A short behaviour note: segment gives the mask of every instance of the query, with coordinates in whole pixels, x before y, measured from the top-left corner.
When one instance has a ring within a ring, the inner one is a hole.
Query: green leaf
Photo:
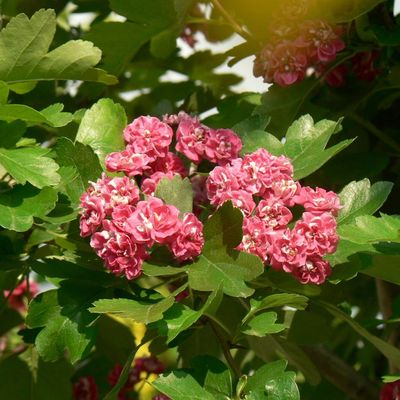
[[[315,124],[311,115],[305,115],[294,122],[289,128],[286,134],[286,141],[284,145],[284,154],[291,159],[294,167],[294,173],[295,179],[300,179],[306,177],[319,168],[335,155],[354,141],[352,140],[345,140],[327,149],[326,147],[331,136],[340,129],[340,121],[336,122],[327,120],[323,120]]]
[[[189,285],[195,290],[208,291],[213,291],[223,284],[223,291],[228,295],[238,297],[248,297],[255,291],[244,283],[253,280],[263,272],[264,268],[260,259],[256,256],[245,253],[239,252],[233,249],[240,243],[242,236],[242,223],[243,217],[240,211],[232,206],[230,202],[225,204],[206,222],[204,227],[205,245],[202,253],[194,263],[188,266]]]
[[[242,137],[250,132],[257,131],[264,131],[271,119],[267,116],[258,114],[255,114],[244,120],[236,124],[231,129],[240,136]]]
[[[21,232],[27,231],[33,225],[33,217],[40,217],[45,215],[51,211],[55,206],[57,199],[57,192],[51,188],[45,188],[40,190],[28,185],[22,186],[18,185],[10,191],[2,194],[0,194],[0,225],[5,228]]]
[[[0,120],[8,122],[19,120],[24,121],[29,124],[46,124],[53,127],[62,127],[68,124],[72,121],[73,117],[71,113],[63,112],[62,111],[64,107],[61,103],[56,103],[41,111],[38,111],[28,106],[20,104],[8,104],[0,105]]]
[[[60,181],[60,177],[57,171],[59,168],[58,164],[52,159],[46,156],[51,150],[35,147],[33,148],[9,149],[0,149],[0,163],[17,182],[23,184],[29,182],[34,186],[41,188],[48,186],[56,186]]]
[[[183,371],[176,370],[168,374],[162,374],[151,384],[162,393],[167,395],[173,400],[214,400],[214,396],[203,388],[200,385],[191,375]]]
[[[102,299],[93,303],[93,307],[88,310],[92,313],[98,313],[102,314],[105,313],[115,315],[122,318],[126,318],[134,320],[136,322],[147,324],[163,319],[163,314],[174,304],[175,300],[173,296],[171,295],[163,299],[160,295],[155,294],[145,301],[129,299]]]
[[[112,84],[116,83],[116,79],[101,70],[93,68],[101,59],[101,51],[90,42],[80,40],[70,41],[48,52],[56,30],[56,17],[54,11],[41,9],[34,14],[30,19],[24,14],[20,14],[10,20],[6,27],[0,33],[0,79],[8,83],[16,83],[26,81],[49,80],[86,80]]]
[[[183,178],[179,175],[175,175],[172,179],[165,177],[159,182],[156,188],[155,192],[155,196],[165,201],[166,204],[173,205],[179,209],[182,214],[192,212],[193,202],[193,191],[192,186],[188,178]]]
[[[129,22],[119,23],[121,22],[101,22],[92,26],[90,31],[85,35],[85,39],[89,40],[101,49],[103,54],[103,65],[106,70],[114,74],[119,75],[124,71],[128,64],[143,44],[150,40],[153,34],[153,30],[145,26]]]
[[[94,343],[94,329],[91,325],[97,316],[90,314],[87,310],[92,301],[100,296],[104,289],[100,287],[82,283],[78,281],[63,281],[59,290],[51,290],[38,295],[30,304],[26,321],[28,328],[43,328],[36,337],[35,344],[39,355],[46,361],[54,361],[64,356],[65,350],[67,350],[72,363],[81,359]]]
[[[390,383],[394,382],[398,380],[400,380],[400,375],[386,375],[382,377],[383,384],[384,383]]]
[[[251,306],[250,313],[254,314],[256,313],[270,308],[286,306],[295,308],[299,310],[303,310],[307,307],[308,303],[308,298],[305,296],[293,293],[276,293],[268,296],[260,300],[253,298],[249,301]]]
[[[96,181],[101,175],[102,170],[98,158],[90,147],[77,142],[74,144],[70,139],[62,137],[58,139],[55,150],[57,154],[57,161],[60,166],[59,173],[61,176],[61,184],[73,204],[75,205],[79,203],[80,196],[88,189],[89,181]]]
[[[264,148],[272,154],[275,155],[280,155],[284,153],[284,146],[281,141],[271,134],[265,131],[255,130],[241,135],[243,146],[241,154],[245,154],[254,152],[260,148]]]
[[[339,195],[342,206],[343,206],[338,215],[338,223],[343,224],[352,222],[358,216],[375,213],[383,204],[389,195],[393,186],[393,184],[389,182],[377,182],[371,186],[369,179],[364,179],[358,182],[354,181],[350,183],[341,191]]]
[[[14,148],[17,143],[21,138],[24,134],[26,130],[26,126],[24,122],[20,121],[14,121],[9,123],[3,122],[5,121],[0,121],[0,148]]]
[[[148,262],[144,262],[142,267],[143,271],[144,274],[148,276],[171,276],[179,274],[184,272],[186,271],[182,268],[178,267],[166,266],[160,266],[152,264]]]
[[[182,332],[186,330],[196,322],[198,321],[200,317],[210,309],[217,309],[222,299],[222,290],[219,288],[211,293],[201,308],[196,311],[180,303],[176,303],[164,313],[163,319],[157,323],[160,334],[167,337],[167,343],[170,343],[174,339]]]
[[[112,152],[121,151],[125,146],[123,136],[123,129],[127,126],[127,121],[125,112],[121,105],[115,103],[110,99],[101,99],[88,110],[86,112],[81,122],[76,138],[77,141],[90,146],[98,156],[102,165],[104,165],[104,159],[107,154]]]
[[[378,4],[383,2],[383,0],[339,0],[334,2],[326,1],[321,4],[321,11],[325,18],[333,22],[342,23],[351,21],[356,19],[365,14],[377,6]]]
[[[352,328],[361,336],[367,340],[379,351],[389,360],[397,367],[400,367],[400,350],[394,346],[372,334],[364,328],[361,325],[348,315],[333,305],[329,303],[322,301],[316,302],[323,307],[331,314],[335,317],[340,319],[346,322]]]
[[[277,317],[277,312],[265,312],[254,317],[246,324],[242,327],[241,331],[246,334],[249,335],[261,337],[265,336],[268,334],[272,334],[280,332],[285,329],[285,325],[276,323]]]
[[[232,377],[228,367],[218,359],[209,355],[196,356],[192,361],[191,365],[194,370],[193,374],[202,387],[214,395],[215,399],[227,400],[225,399],[232,396]]]
[[[0,397],[4,399],[8,399],[51,400],[56,398],[60,400],[70,400],[72,395],[71,377],[73,372],[72,366],[65,360],[60,360],[54,363],[49,363],[38,357],[36,352],[31,346],[23,353],[19,355],[12,355],[8,357],[3,357],[0,363],[0,375],[2,378],[2,383],[0,386]],[[18,375],[19,384],[16,384],[15,379]]]
[[[384,242],[395,242],[400,243],[400,218],[398,217],[382,214],[380,218],[368,215],[356,217],[354,222],[350,224],[341,225],[338,230],[338,232],[341,238],[359,244],[368,244]]]
[[[288,362],[280,360],[265,365],[256,371],[253,375],[248,378],[247,384],[244,389],[245,393],[253,399],[278,400],[300,400],[300,395],[295,380],[296,374],[293,372],[289,372],[285,371]]]

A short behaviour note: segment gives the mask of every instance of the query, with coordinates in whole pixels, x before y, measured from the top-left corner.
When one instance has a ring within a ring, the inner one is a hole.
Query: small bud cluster
[[[104,175],[81,196],[81,233],[82,237],[91,236],[91,245],[113,273],[133,279],[140,275],[143,261],[148,257],[153,245],[165,245],[179,262],[191,261],[200,255],[204,244],[203,226],[198,217],[203,210],[211,212],[229,200],[244,213],[243,240],[238,249],[255,254],[261,258],[265,264],[292,274],[302,283],[322,283],[330,272],[330,267],[324,256],[335,251],[338,240],[335,217],[340,207],[338,198],[335,193],[319,188],[302,187],[293,177],[293,167],[289,159],[283,156],[274,156],[264,149],[239,157],[242,146],[240,138],[230,129],[211,129],[197,119],[181,111],[178,115],[165,116],[163,121],[153,117],[139,117],[126,127],[124,134],[127,145],[123,151],[109,154],[106,159],[107,168],[113,172],[123,172],[129,176],[111,178]],[[156,197],[156,187],[163,178],[172,179],[177,175],[187,177],[190,173],[183,162],[186,157],[186,165],[190,161],[195,172],[198,165],[206,171],[212,165],[208,178],[202,174],[191,173],[190,180],[192,185],[194,213],[181,214],[177,208]],[[295,205],[304,207],[304,214],[295,222],[291,208]],[[170,151],[171,142],[175,143],[175,152]]]
[[[323,20],[309,20],[307,21],[300,21],[294,26],[279,26],[274,29],[273,41],[267,44],[256,57],[253,72],[256,77],[263,77],[265,82],[270,83],[276,83],[281,86],[285,87],[301,81],[305,78],[307,71],[311,68],[315,70],[319,70],[336,59],[336,54],[345,48],[345,44],[341,38],[341,30],[340,26],[334,26]]]
[[[124,385],[120,390],[118,394],[118,400],[124,400],[131,399],[133,394],[135,393],[135,385],[147,379],[149,375],[154,374],[158,375],[163,372],[165,368],[162,362],[153,356],[148,356],[135,359],[133,366],[130,368],[127,379]],[[83,376],[73,386],[73,396],[74,400],[99,400],[98,390],[95,379],[91,376]],[[122,372],[123,368],[121,364],[116,364],[108,376],[108,383],[113,387],[116,385]],[[157,395],[153,398],[156,400],[168,400],[169,398],[164,395]]]
[[[300,282],[320,284],[324,282],[331,270],[328,262],[323,258],[326,254],[333,253],[336,249],[338,241],[335,216],[341,207],[336,193],[319,188],[313,189],[307,186],[303,187],[293,179],[293,166],[285,156],[274,156],[264,149],[260,149],[255,152],[234,160],[225,166],[220,166],[211,171],[206,185],[210,202],[217,207],[221,206],[225,201],[230,200],[244,214],[243,229],[243,240],[237,249],[257,255],[265,264],[269,264],[275,269],[293,274]],[[289,225],[293,220],[293,214],[290,208],[298,204],[304,208],[304,212],[291,229]]]

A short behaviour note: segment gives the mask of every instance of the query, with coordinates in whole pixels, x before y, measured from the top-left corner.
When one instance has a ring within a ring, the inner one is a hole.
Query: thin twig
[[[242,374],[240,369],[236,364],[230,352],[230,348],[229,348],[227,340],[224,337],[219,330],[219,328],[215,323],[215,322],[209,319],[209,322],[212,329],[221,345],[226,360],[231,369],[234,373],[237,378],[240,378]]]
[[[229,23],[235,32],[247,40],[253,40],[252,36],[240,26],[224,7],[222,5],[219,0],[211,0],[211,1],[214,6]]]
[[[369,121],[365,120],[356,114],[353,113],[348,115],[348,117],[375,136],[398,153],[400,153],[400,144],[384,132],[383,131],[379,129]]]

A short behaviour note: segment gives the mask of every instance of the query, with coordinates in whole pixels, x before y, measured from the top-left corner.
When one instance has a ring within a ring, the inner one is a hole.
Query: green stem
[[[236,364],[230,352],[230,348],[229,348],[227,340],[224,337],[219,330],[218,326],[214,323],[214,321],[209,320],[210,325],[217,338],[221,345],[226,360],[232,371],[238,379],[240,378],[242,374],[240,369]]]
[[[248,40],[252,40],[252,36],[242,28],[222,5],[219,0],[211,0],[211,1],[214,6],[228,22],[236,33],[243,37],[244,39]]]
[[[387,145],[397,152],[400,153],[400,146],[397,142],[384,132],[383,131],[379,129],[369,121],[365,120],[356,114],[352,113],[354,114],[349,114],[348,117],[365,129],[375,136]]]

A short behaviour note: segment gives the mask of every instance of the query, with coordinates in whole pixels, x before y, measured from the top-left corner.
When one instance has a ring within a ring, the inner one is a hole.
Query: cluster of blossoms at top
[[[270,83],[274,82],[282,86],[288,86],[303,80],[309,70],[319,71],[336,59],[336,54],[345,48],[345,44],[341,37],[342,31],[342,27],[332,25],[325,21],[321,20],[307,20],[285,27],[286,26],[273,27],[273,39],[260,52],[255,59],[253,72],[256,77],[263,77],[265,82]]]
[[[203,226],[198,217],[202,212],[204,218],[228,200],[244,213],[243,240],[238,249],[255,254],[261,258],[265,264],[292,274],[302,283],[322,283],[330,272],[330,267],[324,256],[335,251],[338,242],[335,217],[340,207],[339,200],[335,193],[319,188],[302,187],[293,177],[293,166],[288,158],[274,156],[264,149],[239,157],[243,142],[231,129],[212,129],[201,123],[197,118],[181,112],[177,115],[165,116],[163,121],[153,117],[138,117],[123,131],[127,147],[122,151],[109,154],[105,162],[108,169],[113,172],[123,172],[128,176],[111,178],[104,175],[81,196],[81,233],[82,237],[91,236],[91,245],[112,272],[133,279],[140,274],[143,260],[147,258],[154,244],[167,246],[178,262],[192,261],[201,253],[204,244]],[[162,179],[172,179],[176,176],[185,177],[189,176],[193,191],[193,213],[186,213],[182,216],[177,208],[156,197],[156,187]],[[302,206],[305,212],[296,222],[290,208],[296,205]],[[211,169],[208,177],[195,172],[200,163],[203,169]],[[172,142],[175,147],[175,152],[170,151]],[[185,166],[191,163],[191,171]],[[218,165],[210,168],[210,163]]]
[[[198,119],[183,113],[167,117],[164,122],[154,117],[139,117],[126,127],[124,134],[126,147],[123,151],[111,153],[106,158],[105,163],[109,172],[122,172],[127,176],[111,178],[105,175],[91,184],[89,188],[81,197],[81,207],[80,230],[82,238],[91,236],[91,245],[104,261],[107,268],[117,275],[124,275],[129,279],[134,279],[140,275],[143,262],[154,244],[166,245],[179,262],[190,261],[200,254],[204,243],[202,222],[192,213],[186,213],[182,216],[175,206],[167,204],[155,196],[155,190],[159,182],[164,178],[171,179],[177,176],[186,177],[190,173],[183,162],[184,156],[195,165],[205,160],[222,166],[238,156],[242,145],[240,140],[230,129],[212,129],[200,123]],[[194,192],[194,210],[199,211],[198,205],[206,200],[204,189],[204,179],[195,175],[191,180]],[[181,157],[169,149],[174,138],[176,151]]]
[[[220,166],[211,171],[207,183],[207,191],[211,203],[217,207],[229,200],[244,213],[243,230],[243,239],[238,249],[259,256],[265,264],[269,264],[275,269],[293,274],[300,282],[320,284],[324,282],[331,270],[328,262],[323,258],[326,254],[333,253],[336,249],[338,241],[335,216],[340,208],[339,198],[335,193],[319,188],[303,187],[293,179],[293,166],[285,156],[274,156],[262,148],[255,152],[234,160],[225,166]],[[305,209],[301,218],[294,222],[294,217],[290,208],[298,204]],[[293,221],[293,228],[288,226]]]
[[[128,374],[128,377],[124,385],[120,390],[118,394],[118,400],[125,400],[134,398],[135,390],[135,386],[148,378],[152,373],[157,375],[163,372],[165,368],[162,362],[153,356],[148,356],[135,359],[134,363]],[[73,392],[74,400],[99,400],[99,395],[97,385],[95,379],[91,376],[83,376],[73,386]],[[108,376],[108,383],[113,387],[116,385],[121,374],[123,368],[120,364],[116,364]],[[153,397],[153,400],[169,400],[169,397],[162,394],[159,394]]]

